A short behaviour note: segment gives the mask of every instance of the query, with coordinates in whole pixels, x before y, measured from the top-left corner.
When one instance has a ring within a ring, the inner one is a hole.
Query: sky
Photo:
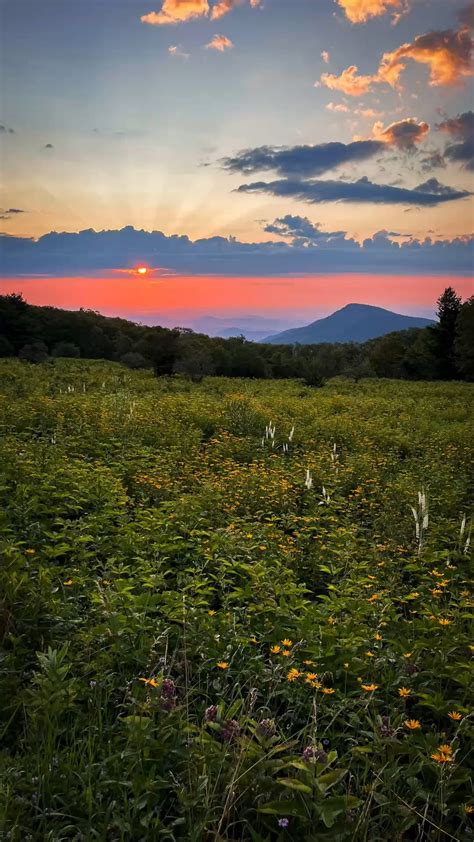
[[[82,306],[156,323],[180,317],[190,324],[202,315],[271,317],[289,324],[306,322],[352,301],[378,304],[401,312],[431,315],[442,288],[451,283],[466,296],[472,294],[472,240],[474,168],[474,125],[471,52],[474,6],[463,0],[80,0],[0,0],[1,50],[0,123],[2,190],[0,205],[0,293],[18,289],[32,302],[75,308]]]

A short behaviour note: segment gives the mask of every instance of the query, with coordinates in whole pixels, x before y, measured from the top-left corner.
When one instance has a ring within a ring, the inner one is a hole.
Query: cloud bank
[[[277,242],[243,243],[234,238],[214,237],[193,241],[182,235],[167,236],[159,231],[149,232],[128,227],[120,230],[96,231],[90,229],[74,233],[48,233],[37,240],[0,235],[0,273],[4,278],[43,274],[53,276],[88,275],[126,269],[142,264],[184,274],[260,277],[293,274],[339,273],[424,274],[472,275],[472,238],[459,238],[453,241],[409,240],[402,243],[393,240],[391,234],[381,231],[360,245],[342,231],[323,231],[321,225],[299,216],[285,216],[265,225],[267,230],[282,238]],[[160,283],[164,281],[151,278],[149,283]]]

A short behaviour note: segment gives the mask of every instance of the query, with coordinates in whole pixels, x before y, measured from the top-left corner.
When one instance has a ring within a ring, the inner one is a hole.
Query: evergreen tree
[[[455,353],[457,365],[459,370],[465,379],[474,381],[474,295],[464,303],[460,310],[456,325]]]
[[[447,380],[456,379],[459,375],[455,357],[456,324],[461,307],[461,299],[452,287],[447,287],[437,302],[438,307],[437,314],[439,322],[431,330],[433,341],[433,351],[436,358],[437,379]]]

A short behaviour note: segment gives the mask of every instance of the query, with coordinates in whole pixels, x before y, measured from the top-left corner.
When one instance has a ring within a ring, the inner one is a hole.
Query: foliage
[[[333,379],[322,389],[310,389],[298,382],[205,378],[197,386],[184,377],[161,378],[111,362],[64,359],[34,367],[7,358],[0,361],[0,593],[1,681],[0,834],[11,840],[131,840],[288,842],[471,839],[473,830],[472,757],[472,601],[469,578],[472,483],[472,385]]]
[[[472,379],[472,300],[462,305],[454,290],[448,288],[438,301],[439,325],[422,329],[411,329],[386,335],[362,344],[346,343],[307,345],[275,345],[257,344],[240,337],[228,339],[212,338],[185,328],[168,329],[135,324],[119,318],[108,318],[92,311],[71,312],[49,307],[30,306],[18,295],[0,296],[0,357],[17,356],[31,362],[43,361],[48,355],[110,360],[122,363],[132,369],[152,368],[158,377],[183,374],[195,383],[210,375],[266,379],[299,378],[307,385],[322,386],[329,379],[340,375],[359,380],[365,377],[408,379]]]

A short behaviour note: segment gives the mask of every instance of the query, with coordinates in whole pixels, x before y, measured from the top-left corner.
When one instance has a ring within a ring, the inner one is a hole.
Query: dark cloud
[[[324,240],[328,242],[336,238],[344,238],[347,232],[343,231],[328,232],[322,231],[320,223],[313,223],[306,217],[291,215],[286,216],[275,219],[273,223],[264,225],[265,232],[275,234],[284,238],[289,238],[309,242],[315,242],[319,240]]]
[[[54,148],[53,144],[49,143],[48,143],[42,148],[47,149],[54,149]]]
[[[471,195],[470,191],[458,190],[441,185],[436,179],[432,179],[413,189],[384,185],[371,182],[366,176],[356,181],[348,182],[329,180],[312,180],[284,179],[271,182],[256,182],[241,185],[236,192],[247,193],[263,192],[280,197],[293,198],[310,203],[341,202],[434,206],[445,202],[464,198]]]
[[[264,277],[303,273],[370,272],[388,274],[469,274],[472,270],[472,251],[473,239],[459,238],[453,241],[414,240],[410,238],[401,243],[394,241],[387,232],[379,232],[361,244],[339,232],[322,232],[318,224],[299,216],[283,216],[270,223],[282,238],[277,242],[243,243],[234,238],[214,237],[192,241],[187,236],[177,235],[167,236],[158,231],[148,232],[130,227],[119,230],[97,232],[91,229],[75,233],[50,233],[36,239],[0,235],[0,277],[42,274],[54,276],[107,274],[117,269],[127,269],[142,263],[179,273]],[[149,282],[160,283],[159,278],[152,278]]]
[[[13,215],[25,213],[25,211],[21,209],[17,208],[9,208],[5,209],[0,209],[0,219],[5,220],[11,219]]]
[[[449,118],[438,124],[437,128],[451,136],[457,142],[448,144],[443,155],[449,160],[463,164],[466,169],[474,171],[474,111],[469,111],[459,115],[454,118]]]
[[[363,140],[346,144],[338,142],[331,142],[312,146],[308,145],[291,147],[279,147],[263,146],[239,152],[236,156],[224,158],[222,164],[225,169],[232,172],[240,172],[246,174],[272,170],[283,176],[296,177],[305,177],[318,176],[343,164],[354,163],[372,158],[384,150],[385,144],[378,140]]]

